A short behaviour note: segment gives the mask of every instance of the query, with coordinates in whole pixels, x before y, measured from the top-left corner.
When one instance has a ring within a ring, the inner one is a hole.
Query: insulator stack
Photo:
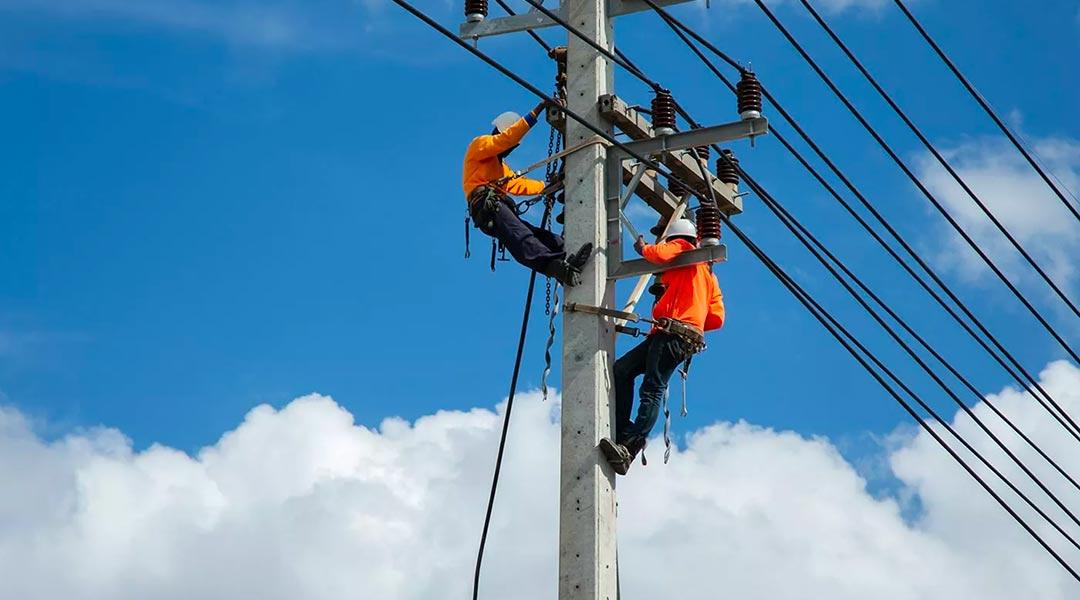
[[[488,0],[465,0],[465,14],[467,22],[479,22],[484,20],[488,14]]]
[[[737,86],[738,106],[738,110],[742,119],[752,119],[761,117],[762,113],[762,88],[760,83],[753,72],[747,71],[743,71],[742,76]]]
[[[668,90],[661,89],[657,90],[651,104],[652,116],[652,123],[654,130],[654,134],[658,136],[675,134],[676,116],[675,102],[671,94]]]
[[[698,236],[699,246],[716,246],[720,244],[721,224],[720,211],[714,202],[710,201],[708,202],[702,202],[696,211],[696,223]]]
[[[685,186],[679,181],[673,178],[669,177],[668,180],[668,189],[671,193],[677,197],[681,197],[685,195],[688,191],[686,186]]]
[[[718,158],[716,164],[717,176],[721,182],[737,186],[739,182],[738,159],[731,150],[723,149],[721,158]]]

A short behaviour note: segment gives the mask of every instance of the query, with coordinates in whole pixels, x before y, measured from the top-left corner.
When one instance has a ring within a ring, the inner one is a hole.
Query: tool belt
[[[513,209],[514,205],[507,195],[497,188],[489,185],[480,185],[470,193],[468,200],[469,213],[472,218],[474,226],[489,236],[494,236],[495,232],[494,227],[496,215],[498,208],[498,203],[502,203]]]
[[[706,347],[703,331],[692,325],[678,320],[664,317],[658,320],[658,327],[663,331],[679,338],[690,356],[702,352]]]

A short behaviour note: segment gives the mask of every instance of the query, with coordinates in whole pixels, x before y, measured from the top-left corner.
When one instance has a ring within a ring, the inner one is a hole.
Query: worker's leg
[[[616,361],[613,369],[616,409],[616,419],[613,439],[620,443],[625,442],[626,435],[632,424],[631,418],[634,398],[634,379],[645,372],[646,362],[652,335],[625,354]]]
[[[494,222],[495,236],[500,240],[515,259],[521,264],[536,271],[542,272],[552,260],[562,260],[565,254],[560,244],[555,250],[539,238],[533,227],[522,221],[506,204],[499,202],[497,206]]]
[[[557,234],[553,231],[534,226],[527,222],[523,221],[524,223],[542,243],[550,249],[565,255],[565,245],[563,236]]]
[[[627,432],[626,441],[638,437],[645,438],[650,433],[658,417],[660,406],[667,388],[668,382],[678,365],[686,358],[682,344],[677,337],[667,333],[660,332],[649,336],[651,341],[645,361],[644,376],[639,391],[640,402],[636,418]]]

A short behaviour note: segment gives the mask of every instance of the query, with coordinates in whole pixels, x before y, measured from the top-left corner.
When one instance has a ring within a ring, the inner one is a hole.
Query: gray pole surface
[[[614,327],[605,319],[578,311],[563,314],[563,390],[561,416],[561,448],[559,600],[617,600],[614,473],[597,448],[600,438],[610,435],[614,413],[611,368],[614,361]],[[613,308],[614,288],[607,280],[608,223],[604,195],[604,172],[606,152],[604,145],[592,145],[569,156],[566,163],[566,242],[570,253],[586,242],[594,243],[595,255],[585,270],[582,284],[566,290],[566,301]],[[607,132],[612,126],[599,115],[598,98],[614,91],[610,66],[599,53],[571,34],[568,43],[568,107]],[[563,0],[569,22],[598,43],[610,48],[612,31],[605,0]],[[573,120],[566,119],[566,145],[571,146],[591,138],[594,134]],[[617,220],[612,233],[619,235]]]

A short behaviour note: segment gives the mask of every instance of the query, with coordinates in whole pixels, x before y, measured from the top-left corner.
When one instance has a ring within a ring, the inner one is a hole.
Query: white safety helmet
[[[492,123],[494,126],[500,133],[504,132],[521,119],[520,115],[512,111],[507,111],[497,116]]]
[[[671,224],[663,241],[667,241],[674,237],[688,237],[696,239],[697,235],[696,226],[690,221],[684,218],[680,218]]]

